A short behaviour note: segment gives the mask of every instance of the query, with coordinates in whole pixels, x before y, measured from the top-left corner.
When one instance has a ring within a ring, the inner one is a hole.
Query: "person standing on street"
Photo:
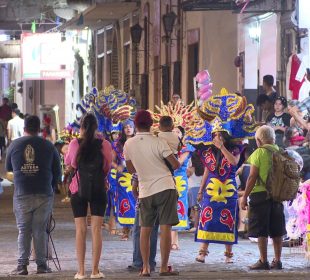
[[[2,100],[2,106],[0,106],[0,119],[5,120],[3,121],[8,122],[11,118],[12,110],[10,106],[9,105],[9,99],[5,97]]]
[[[258,238],[258,245],[260,256],[259,260],[249,268],[252,270],[257,270],[282,269],[281,255],[282,251],[282,239],[286,232],[285,218],[283,204],[272,199],[267,192],[266,184],[269,170],[271,169],[272,159],[272,152],[278,151],[279,147],[275,144],[276,136],[273,128],[265,125],[257,129],[255,137],[258,148],[250,156],[247,161],[251,165],[249,176],[247,180],[246,187],[241,202],[241,209],[246,210],[249,206],[249,214],[248,218],[249,222],[248,237]],[[267,254],[268,236],[273,239],[274,255],[274,259],[270,265],[268,261]],[[248,207],[248,198],[250,199]]]
[[[96,279],[104,278],[105,276],[99,269],[99,264],[102,248],[102,225],[107,203],[107,197],[105,183],[107,175],[110,171],[112,159],[112,150],[111,145],[108,141],[99,139],[96,136],[98,125],[96,117],[92,113],[87,113],[82,117],[80,127],[80,139],[74,139],[70,142],[67,153],[65,157],[65,164],[68,168],[76,171],[69,187],[71,192],[71,202],[76,230],[76,251],[78,264],[79,268],[77,273],[75,274],[74,279],[83,279],[87,278],[85,271],[86,237],[87,231],[87,214],[88,208],[90,208],[91,218],[92,244],[92,272],[89,278]]]
[[[263,90],[264,90],[266,95],[271,99],[272,103],[275,103],[277,97],[279,96],[274,87],[273,88],[274,82],[274,77],[271,75],[266,75],[264,76],[263,77]]]
[[[40,119],[36,116],[28,116],[25,120],[24,134],[25,136],[13,141],[7,150],[6,165],[6,170],[14,173],[14,188],[13,205],[18,231],[18,265],[11,275],[27,275],[31,248],[31,239],[33,238],[35,254],[36,254],[37,273],[47,273],[51,271],[46,262],[47,252],[47,233],[46,228],[51,215],[53,203],[53,186],[58,181],[61,174],[60,158],[53,144],[45,140],[38,136],[40,129]]]
[[[140,224],[141,228],[140,237],[140,246],[143,263],[143,267],[139,276],[150,276],[150,267],[149,263],[150,253],[150,236],[157,219],[159,223],[160,227],[161,266],[159,276],[167,276],[178,275],[178,271],[173,271],[168,264],[171,246],[171,227],[179,223],[177,211],[177,204],[178,198],[175,184],[171,173],[165,163],[164,158],[168,161],[174,170],[180,167],[180,164],[173,154],[168,144],[161,139],[152,135],[150,131],[153,122],[151,114],[145,110],[141,110],[136,114],[135,121],[137,132],[136,136],[127,140],[124,147],[124,154],[127,168],[130,173],[137,173],[139,182],[139,191],[136,186],[133,186],[133,192],[136,196],[139,192],[140,210]]]
[[[14,140],[19,138],[23,136],[24,132],[24,120],[19,117],[20,111],[19,109],[16,109],[12,111],[12,119],[8,121],[8,127],[7,125],[8,133],[8,142],[10,143]]]

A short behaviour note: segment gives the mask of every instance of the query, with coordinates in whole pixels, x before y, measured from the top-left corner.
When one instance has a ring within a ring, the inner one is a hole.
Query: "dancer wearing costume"
[[[124,127],[124,121],[133,120],[136,112],[136,100],[123,91],[116,89],[112,86],[108,86],[100,93],[95,87],[87,94],[83,98],[80,104],[77,105],[77,108],[83,116],[86,112],[92,112],[96,117],[98,121],[98,131],[103,137],[107,138],[116,132],[117,133],[121,132]],[[118,145],[119,141],[112,141],[112,145],[114,153],[114,161],[109,175],[108,176],[108,205],[107,214],[110,218],[109,225],[111,234],[112,233],[116,232],[115,217],[122,226],[130,227],[134,224],[135,210],[133,199],[132,198],[131,175],[125,172],[117,172],[116,166],[122,165],[123,160],[122,149],[122,145]],[[77,117],[72,126],[79,127],[80,118]],[[127,239],[125,235],[125,240]]]
[[[129,237],[130,228],[134,225],[135,215],[135,210],[136,200],[133,195],[131,182],[132,176],[127,170],[125,163],[123,152],[123,148],[126,141],[130,138],[134,136],[134,125],[132,121],[128,120],[123,123],[122,133],[120,138],[115,146],[112,166],[116,171],[117,189],[116,212],[116,217],[117,221],[123,228],[123,234],[121,238],[122,241],[127,241]]]
[[[109,217],[108,228],[110,232],[110,234],[114,235],[117,234],[116,225],[116,218],[117,212],[116,208],[117,202],[117,180],[116,176],[117,172],[117,169],[113,168],[113,163],[112,161],[112,166],[110,171],[108,175],[108,185],[107,196],[108,202],[106,212],[106,217]],[[111,128],[110,138],[109,139],[111,143],[112,149],[112,154],[113,156],[116,152],[117,148],[116,146],[118,141],[119,135],[119,130],[120,126],[119,125]]]
[[[178,201],[178,211],[179,224],[173,227],[172,228],[172,238],[171,249],[175,250],[179,250],[178,231],[185,230],[189,228],[188,209],[188,179],[186,173],[187,166],[192,153],[195,149],[194,147],[188,144],[183,144],[183,138],[185,134],[185,129],[188,125],[192,117],[193,108],[192,104],[185,106],[182,102],[178,102],[174,105],[170,104],[167,105],[161,104],[161,107],[156,106],[158,113],[151,112],[154,122],[154,130],[156,131],[158,127],[161,117],[165,116],[169,116],[172,118],[174,126],[173,132],[179,137],[180,141],[183,145],[180,152],[179,151],[178,159],[181,165],[180,168],[174,171],[174,177],[179,196]]]
[[[208,249],[209,243],[218,243],[225,244],[226,249],[225,254],[227,264],[233,261],[232,245],[237,243],[237,228],[238,206],[237,199],[238,197],[235,176],[242,147],[237,144],[236,140],[241,140],[246,137],[253,137],[255,128],[253,119],[251,115],[254,111],[253,105],[247,105],[245,98],[229,93],[223,88],[220,94],[210,96],[204,100],[200,100],[200,107],[197,107],[197,113],[193,119],[190,130],[187,133],[187,141],[198,148],[202,160],[205,166],[205,171],[201,185],[198,198],[201,203],[201,210],[198,228],[196,234],[195,240],[201,243],[199,254],[195,260],[199,262],[205,262],[205,258],[208,254]]]

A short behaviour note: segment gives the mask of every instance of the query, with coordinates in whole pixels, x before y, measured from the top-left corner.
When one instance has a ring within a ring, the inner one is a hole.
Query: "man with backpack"
[[[282,238],[286,233],[284,211],[282,201],[293,199],[297,192],[299,181],[299,171],[297,163],[292,159],[286,156],[285,151],[280,151],[278,146],[275,143],[275,133],[272,127],[264,125],[257,130],[255,137],[258,147],[249,158],[247,162],[251,165],[250,170],[250,174],[246,184],[246,189],[241,201],[241,207],[244,211],[247,206],[247,200],[249,196],[249,221],[248,236],[258,238],[258,245],[260,253],[260,259],[253,265],[249,269],[256,270],[282,269],[281,255],[282,249]],[[274,252],[275,256],[270,266],[267,257],[267,252],[268,236],[272,238],[274,247]]]
[[[11,273],[14,275],[27,275],[31,248],[31,239],[33,238],[35,254],[36,255],[37,273],[47,273],[51,271],[46,262],[47,252],[47,225],[52,211],[54,194],[53,187],[59,180],[61,173],[60,159],[57,151],[51,142],[45,140],[38,136],[40,128],[40,119],[36,116],[29,116],[25,119],[24,136],[18,139],[14,140],[7,150],[6,167],[6,171],[13,171],[14,175],[14,190],[13,203],[17,226],[19,232],[18,237],[18,267]]]

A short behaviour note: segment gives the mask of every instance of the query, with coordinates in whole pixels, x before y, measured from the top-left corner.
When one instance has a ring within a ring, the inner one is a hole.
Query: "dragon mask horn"
[[[214,116],[212,116],[206,113],[205,113],[198,108],[200,107],[196,107],[197,112],[202,119],[210,122],[211,121],[216,117]]]

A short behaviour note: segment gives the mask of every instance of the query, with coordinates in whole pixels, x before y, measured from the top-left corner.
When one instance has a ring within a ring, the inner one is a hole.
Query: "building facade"
[[[234,59],[238,52],[237,46],[238,38],[238,16],[228,11],[222,12],[218,11],[184,12],[181,5],[183,1],[175,0],[156,0],[141,2],[139,7],[113,23],[95,31],[96,41],[96,84],[99,89],[103,89],[110,84],[129,92],[137,98],[139,104],[144,108],[153,108],[162,101],[165,103],[169,101],[173,93],[179,94],[186,103],[194,101],[193,79],[199,70],[208,69],[211,75],[215,93],[219,91],[221,87],[225,87],[232,91],[237,91],[237,70],[233,63]]]

